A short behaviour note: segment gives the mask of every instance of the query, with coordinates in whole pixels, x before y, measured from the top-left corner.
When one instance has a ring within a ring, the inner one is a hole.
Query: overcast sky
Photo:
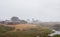
[[[16,16],[20,18],[21,19],[29,19],[33,18],[38,19],[42,21],[60,21],[60,0],[0,0],[0,19],[5,19],[3,20],[8,19],[9,19],[13,16]]]

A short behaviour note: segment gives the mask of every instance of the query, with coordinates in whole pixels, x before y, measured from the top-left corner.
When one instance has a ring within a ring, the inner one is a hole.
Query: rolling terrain
[[[15,29],[20,29],[21,30],[25,29],[36,28],[38,27],[38,25],[28,24],[19,24],[15,25],[4,25],[10,27],[15,27]]]

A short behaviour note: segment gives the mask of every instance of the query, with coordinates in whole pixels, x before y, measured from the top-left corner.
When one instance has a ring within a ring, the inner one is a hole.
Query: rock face
[[[56,25],[52,26],[53,29],[57,31],[60,31],[60,24],[54,24]]]
[[[54,33],[49,34],[49,36],[53,36],[58,34],[59,35],[60,35],[60,31],[54,31]]]

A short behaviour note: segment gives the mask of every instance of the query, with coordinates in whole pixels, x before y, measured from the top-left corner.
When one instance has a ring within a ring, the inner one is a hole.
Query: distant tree
[[[26,24],[28,22],[24,20],[21,20],[20,23],[22,24]]]
[[[24,24],[28,22],[24,20],[20,20],[17,16],[16,18],[15,16],[10,19],[12,20],[14,24]]]
[[[37,19],[32,18],[32,24],[40,24],[40,21]]]
[[[30,19],[27,19],[27,22],[30,23]]]
[[[12,21],[20,21],[20,19],[19,18],[14,16],[14,17],[11,18]]]

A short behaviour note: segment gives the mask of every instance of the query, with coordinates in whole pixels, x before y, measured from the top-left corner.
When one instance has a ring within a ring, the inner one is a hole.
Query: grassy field
[[[21,29],[19,30],[28,29],[33,28],[37,28],[39,25],[27,24],[19,24],[15,25],[4,25],[10,27],[15,27],[15,29]]]
[[[38,35],[41,37],[48,37],[48,34],[52,33],[52,31],[45,27],[41,27],[40,25],[28,24],[18,24],[16,25],[8,25],[0,26],[0,34],[1,32],[0,36],[3,37],[8,37],[6,36],[13,37],[36,37]]]

